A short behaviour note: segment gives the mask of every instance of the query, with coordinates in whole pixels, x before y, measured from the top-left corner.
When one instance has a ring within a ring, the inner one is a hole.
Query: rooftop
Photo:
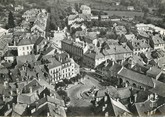
[[[152,79],[147,76],[144,75],[133,71],[125,68],[123,67],[118,73],[118,75],[123,77],[129,80],[131,80],[138,83],[142,84],[149,87],[153,87],[154,85]]]

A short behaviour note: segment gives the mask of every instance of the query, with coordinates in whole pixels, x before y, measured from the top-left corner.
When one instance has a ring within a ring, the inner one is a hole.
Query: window
[[[30,46],[31,49],[34,49],[32,48],[34,47]]]
[[[21,48],[24,50],[24,47]]]
[[[23,52],[23,55],[25,55],[25,52]]]
[[[29,47],[27,45],[27,50],[29,50]]]

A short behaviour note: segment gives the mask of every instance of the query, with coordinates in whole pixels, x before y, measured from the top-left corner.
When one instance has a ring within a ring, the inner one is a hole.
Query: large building
[[[130,50],[130,48],[126,45],[108,45],[108,48],[103,48],[105,49],[96,47],[91,48],[90,46],[90,49],[84,54],[83,59],[83,64],[89,67],[93,68],[98,67],[96,66],[107,60],[108,59],[114,61],[116,61],[121,64],[124,60],[131,56],[132,56],[133,52],[132,54],[132,50]]]
[[[79,40],[75,41],[68,39],[64,39],[66,40],[62,40],[62,49],[70,54],[76,58],[80,58],[83,57],[84,53],[88,50],[88,44],[87,44],[84,42]]]
[[[65,51],[64,53],[56,53],[52,58],[52,54],[51,56],[47,56],[43,57],[43,60],[42,58],[41,63],[45,63],[46,61],[46,66],[49,73],[52,78],[52,82],[54,82],[58,83],[58,82],[63,80],[64,79],[69,79],[78,75],[79,73],[79,66],[71,57],[70,59],[69,53],[68,55]]]

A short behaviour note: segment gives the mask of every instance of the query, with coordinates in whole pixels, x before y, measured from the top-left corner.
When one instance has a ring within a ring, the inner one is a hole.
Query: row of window
[[[26,52],[23,52],[23,55],[28,55],[32,54],[32,52],[28,52],[30,51]]]
[[[34,46],[29,46],[25,47],[22,47],[22,50],[26,50],[24,49],[28,50],[31,49],[32,51],[33,47]]]

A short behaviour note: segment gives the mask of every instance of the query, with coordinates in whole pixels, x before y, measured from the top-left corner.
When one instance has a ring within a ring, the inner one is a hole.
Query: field
[[[138,16],[143,16],[145,14],[141,12],[139,12],[125,11],[104,11],[107,12],[109,16],[114,16],[112,15],[121,16],[127,16],[131,17]]]

